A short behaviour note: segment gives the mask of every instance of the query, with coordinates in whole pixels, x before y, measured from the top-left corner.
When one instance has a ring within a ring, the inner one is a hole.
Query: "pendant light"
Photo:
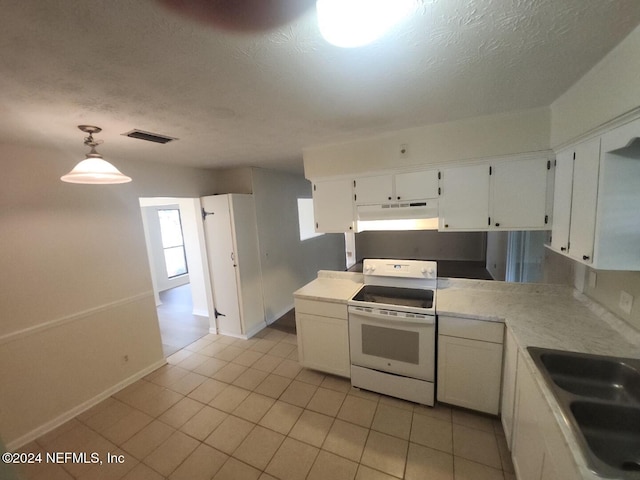
[[[93,133],[98,133],[102,130],[100,127],[85,125],[79,125],[78,128],[82,131],[89,134],[84,140],[84,144],[91,148],[90,152],[86,154],[86,159],[80,162],[68,173],[60,178],[62,181],[70,183],[87,184],[117,184],[131,182],[131,178],[123,174],[115,167],[110,163],[104,160],[101,155],[96,150],[96,146],[102,143],[102,141],[93,139]]]

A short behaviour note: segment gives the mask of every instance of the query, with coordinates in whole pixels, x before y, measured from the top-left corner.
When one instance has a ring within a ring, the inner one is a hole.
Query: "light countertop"
[[[316,300],[334,303],[346,303],[360,288],[363,284],[363,275],[359,273],[345,272],[319,271],[316,279],[294,292],[294,298],[302,298],[310,300]]]

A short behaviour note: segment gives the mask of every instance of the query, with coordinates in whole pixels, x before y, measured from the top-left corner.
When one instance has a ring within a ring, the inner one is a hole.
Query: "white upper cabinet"
[[[502,229],[548,229],[547,223],[548,219],[546,211],[546,197],[549,162],[546,158],[538,158],[497,163],[492,165],[491,180],[491,208],[490,214],[492,227]]]
[[[441,186],[442,194],[439,207],[439,230],[487,230],[489,214],[489,164],[480,164],[446,169],[442,171]]]
[[[591,264],[593,257],[594,241],[600,157],[600,138],[580,144],[575,149],[575,158],[573,168],[573,180],[569,243],[569,254],[573,257]]]
[[[438,198],[438,169],[421,171],[364,177],[355,178],[354,185],[355,205],[377,205],[392,202],[402,202]]]
[[[438,177],[438,170],[426,170],[424,171],[396,174],[395,177],[395,190],[396,200],[401,201],[409,201],[426,199],[438,197],[438,188],[439,184]]]
[[[443,170],[441,182],[440,221],[439,230],[542,230],[549,229],[547,209],[547,186],[549,174],[549,164],[546,158],[498,161],[484,164],[458,167]]]
[[[319,181],[314,183],[313,188],[313,200],[314,206],[315,228],[316,232],[331,233],[339,233],[353,231],[354,222],[353,203],[352,180],[341,179],[337,180]]]
[[[393,179],[393,175],[379,175],[381,176],[359,177],[354,182],[354,192],[356,205],[367,205],[387,203],[394,199]]]
[[[570,149],[561,152],[557,154],[555,164],[555,174],[554,193],[552,235],[551,242],[552,248],[561,252],[568,252],[571,210],[574,156],[574,150]]]
[[[615,129],[598,138],[580,143],[559,153],[556,171],[556,191],[554,199],[554,213],[551,249],[568,256],[595,269],[636,271],[640,269],[640,201],[640,118]]]

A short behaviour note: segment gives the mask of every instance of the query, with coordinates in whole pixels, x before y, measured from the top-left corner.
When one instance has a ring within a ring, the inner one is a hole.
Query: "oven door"
[[[349,330],[351,363],[358,366],[409,377],[433,382],[435,374],[435,316],[430,316],[425,319],[416,319],[404,318],[357,310],[353,307],[349,307]]]

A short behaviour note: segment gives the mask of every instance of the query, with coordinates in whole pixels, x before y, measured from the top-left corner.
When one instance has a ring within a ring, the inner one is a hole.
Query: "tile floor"
[[[209,334],[169,357],[169,363],[58,428],[22,448],[21,452],[99,452],[104,463],[100,465],[74,463],[33,465],[21,470],[25,478],[31,480],[162,480],[344,480],[391,480],[401,478],[412,480],[510,480],[515,478],[500,423],[497,419],[439,405],[431,408],[352,388],[347,380],[301,368],[297,362],[296,336],[269,328],[247,341]],[[106,463],[106,453],[123,456],[124,463]]]

